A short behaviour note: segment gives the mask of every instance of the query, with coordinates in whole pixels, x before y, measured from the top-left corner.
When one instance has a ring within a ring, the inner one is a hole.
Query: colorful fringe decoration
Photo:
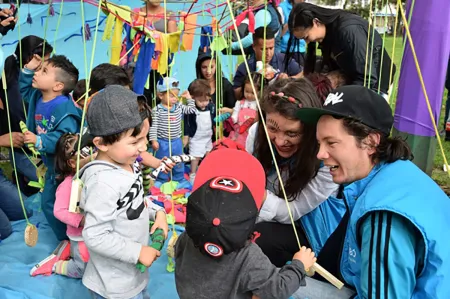
[[[89,41],[91,38],[91,32],[90,27],[88,23],[86,23],[84,28],[85,32],[85,37],[86,41]]]
[[[54,16],[55,14],[54,8],[52,2],[49,7],[49,14],[50,16]]]
[[[29,12],[27,18],[26,22],[31,25],[33,23],[32,18],[30,13]]]

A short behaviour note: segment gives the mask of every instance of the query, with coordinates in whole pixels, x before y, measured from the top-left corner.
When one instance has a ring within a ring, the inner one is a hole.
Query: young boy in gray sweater
[[[257,159],[243,150],[223,148],[211,152],[202,162],[198,170],[187,206],[186,232],[180,236],[175,248],[175,278],[177,291],[181,299],[248,299],[252,298],[269,299],[281,299],[290,297],[304,283],[305,271],[315,263],[314,253],[304,247],[294,255],[292,263],[279,269],[274,266],[255,243],[251,241],[257,216],[265,196],[265,172]]]
[[[163,209],[154,204],[146,207],[143,195],[142,174],[136,161],[139,154],[146,150],[147,136],[149,128],[148,122],[143,122],[148,116],[145,112],[139,113],[138,100],[144,100],[131,91],[121,86],[112,85],[99,92],[91,101],[87,114],[88,126],[98,153],[96,160],[86,165],[79,173],[84,185],[79,207],[85,212],[85,222],[82,235],[90,254],[90,258],[83,277],[83,283],[93,294],[94,298],[126,299],[131,298],[149,298],[146,289],[148,282],[148,272],[141,273],[136,267],[138,261],[148,267],[160,256],[160,252],[148,246],[149,236],[149,220],[155,220],[154,229],[161,228],[167,232],[166,214]]]

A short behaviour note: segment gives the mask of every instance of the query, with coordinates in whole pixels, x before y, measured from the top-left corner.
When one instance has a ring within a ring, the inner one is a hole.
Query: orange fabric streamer
[[[181,50],[184,51],[188,51],[192,50],[193,46],[194,36],[195,30],[197,26],[197,14],[193,14],[195,15],[188,15],[184,18],[185,26],[182,41]]]

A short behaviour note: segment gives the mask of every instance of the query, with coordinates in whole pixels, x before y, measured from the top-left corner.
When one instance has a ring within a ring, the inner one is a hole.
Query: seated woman
[[[5,90],[0,88],[0,135],[9,134],[10,132],[17,132],[21,134],[20,121],[26,122],[25,113],[27,106],[21,96],[19,88],[19,80],[20,68],[29,62],[32,58],[34,54],[45,55],[45,59],[48,59],[53,49],[50,45],[41,38],[30,34],[29,36],[23,37],[17,45],[14,53],[6,58],[4,67],[7,89],[7,95],[5,95]],[[15,166],[18,172],[19,184],[23,193],[29,196],[37,192],[38,189],[28,186],[28,181],[38,181],[36,173],[36,168],[27,156],[33,155],[26,147],[14,149],[15,161]],[[11,119],[11,131],[8,125],[8,113]],[[6,99],[8,99],[8,107],[6,104]],[[0,78],[0,87],[2,83]]]
[[[276,162],[281,172],[283,183],[299,236],[301,245],[311,247],[318,256],[328,238],[337,226],[345,211],[344,202],[335,198],[339,190],[339,185],[333,183],[328,167],[323,166],[317,158],[318,147],[315,135],[316,127],[304,124],[296,118],[297,111],[305,107],[322,107],[321,102],[315,92],[314,86],[306,79],[281,79],[266,88],[261,104],[270,140],[275,153]],[[258,223],[255,230],[261,234],[255,241],[275,266],[281,267],[291,260],[298,247],[292,224],[274,164],[266,135],[261,120],[250,129],[246,145],[246,150],[257,157],[265,169],[267,178],[267,197],[261,209]]]

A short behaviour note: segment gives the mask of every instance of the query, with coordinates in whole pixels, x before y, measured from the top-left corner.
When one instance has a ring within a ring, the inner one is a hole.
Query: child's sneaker
[[[47,276],[52,274],[53,270],[53,267],[57,261],[61,260],[65,260],[69,259],[70,255],[70,242],[66,240],[61,242],[51,255],[46,258],[37,264],[31,269],[30,274],[32,276],[43,275]]]

